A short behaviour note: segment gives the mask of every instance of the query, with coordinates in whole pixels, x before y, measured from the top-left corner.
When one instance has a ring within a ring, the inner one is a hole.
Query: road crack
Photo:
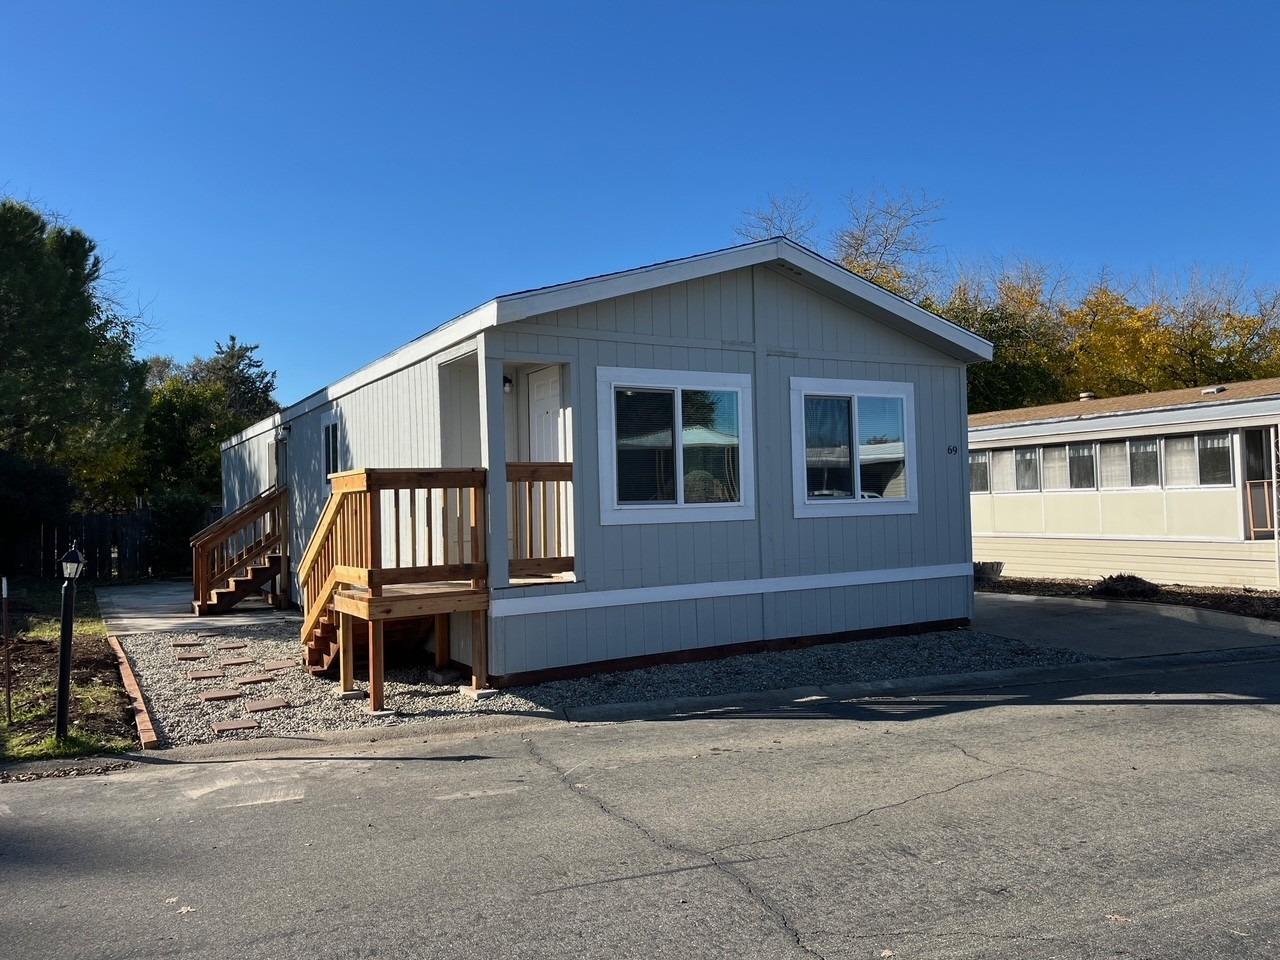
[[[576,796],[596,807],[603,815],[636,831],[652,844],[665,851],[682,857],[701,861],[703,865],[714,869],[746,894],[749,899],[773,921],[800,951],[819,960],[826,960],[823,954],[805,942],[804,937],[782,908],[763,893],[745,876],[727,862],[721,860],[715,855],[717,851],[704,852],[665,838],[639,821],[621,812],[583,784],[570,781],[567,774],[577,767],[563,769],[539,750],[531,737],[522,738],[529,754],[535,763],[555,774],[558,780]]]
[[[726,850],[784,841],[796,837],[851,825],[877,813],[906,806],[928,798],[945,795],[963,787],[989,780],[1004,773],[1012,771],[1016,768],[1001,768],[987,774],[962,780],[939,790],[926,791],[917,795],[894,802],[873,807],[861,812],[855,816],[799,829],[784,834],[724,845],[705,852],[707,856],[712,856]]]

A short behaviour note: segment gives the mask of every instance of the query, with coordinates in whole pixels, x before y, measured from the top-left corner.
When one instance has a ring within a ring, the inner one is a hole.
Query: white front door
[[[539,462],[558,462],[563,460],[565,447],[561,398],[560,367],[550,366],[534,371],[528,375],[529,411],[529,460]]]

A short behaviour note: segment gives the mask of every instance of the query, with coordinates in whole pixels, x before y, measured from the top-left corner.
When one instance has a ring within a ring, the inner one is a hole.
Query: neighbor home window
[[[1159,439],[1155,438],[1144,438],[1129,441],[1130,485],[1134,487],[1159,487],[1161,482],[1160,469]]]
[[[602,524],[742,519],[754,518],[753,455],[751,449],[750,375],[600,368],[597,373],[600,456]]]
[[[974,493],[984,493],[990,491],[990,451],[977,451],[969,453],[970,481],[970,491]]]
[[[1038,449],[1034,447],[1015,448],[1014,454],[1016,479],[1016,490],[1021,491],[1035,491],[1040,489],[1040,481]]]
[[[1042,447],[1041,454],[1042,486],[1045,491],[1069,489],[1069,476],[1067,450],[1065,445]],[[1034,482],[1030,488],[1020,487],[1018,489],[1035,489]]]
[[[841,516],[868,513],[907,513],[916,511],[913,386],[909,383],[893,382],[791,378],[794,513],[798,516]]]
[[[330,419],[322,424],[322,438],[324,474],[327,482],[329,475],[341,471],[340,461],[339,424],[336,420]]]
[[[1016,482],[1016,472],[1014,458],[1014,451],[1010,449],[1000,449],[991,452],[992,462],[991,487],[993,492],[1011,492],[1017,489]]]
[[[1093,443],[1068,445],[1068,461],[1070,485],[1071,489],[1092,489],[1096,487],[1095,464]]]
[[[1130,487],[1130,463],[1127,441],[1107,441],[1099,444],[1098,454],[1100,473],[1100,486],[1105,489]]]
[[[1231,485],[1233,481],[1231,441],[1229,432],[1218,432],[1205,434],[1168,437],[1164,439],[1165,486],[1176,487]]]

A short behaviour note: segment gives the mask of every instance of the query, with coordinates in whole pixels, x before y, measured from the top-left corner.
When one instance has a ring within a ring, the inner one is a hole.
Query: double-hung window
[[[791,378],[794,516],[844,516],[866,514],[915,513],[918,509],[915,463],[914,395],[911,383]]]
[[[597,371],[597,401],[600,472],[601,523],[611,524],[754,519],[754,456],[752,447],[751,380],[749,375],[601,367]]]

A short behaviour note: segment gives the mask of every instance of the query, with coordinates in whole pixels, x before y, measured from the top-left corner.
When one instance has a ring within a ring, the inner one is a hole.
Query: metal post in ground
[[[6,713],[6,723],[12,727],[12,694],[11,645],[9,625],[9,602],[7,576],[0,579],[0,632],[3,636],[4,642],[5,703]]]

